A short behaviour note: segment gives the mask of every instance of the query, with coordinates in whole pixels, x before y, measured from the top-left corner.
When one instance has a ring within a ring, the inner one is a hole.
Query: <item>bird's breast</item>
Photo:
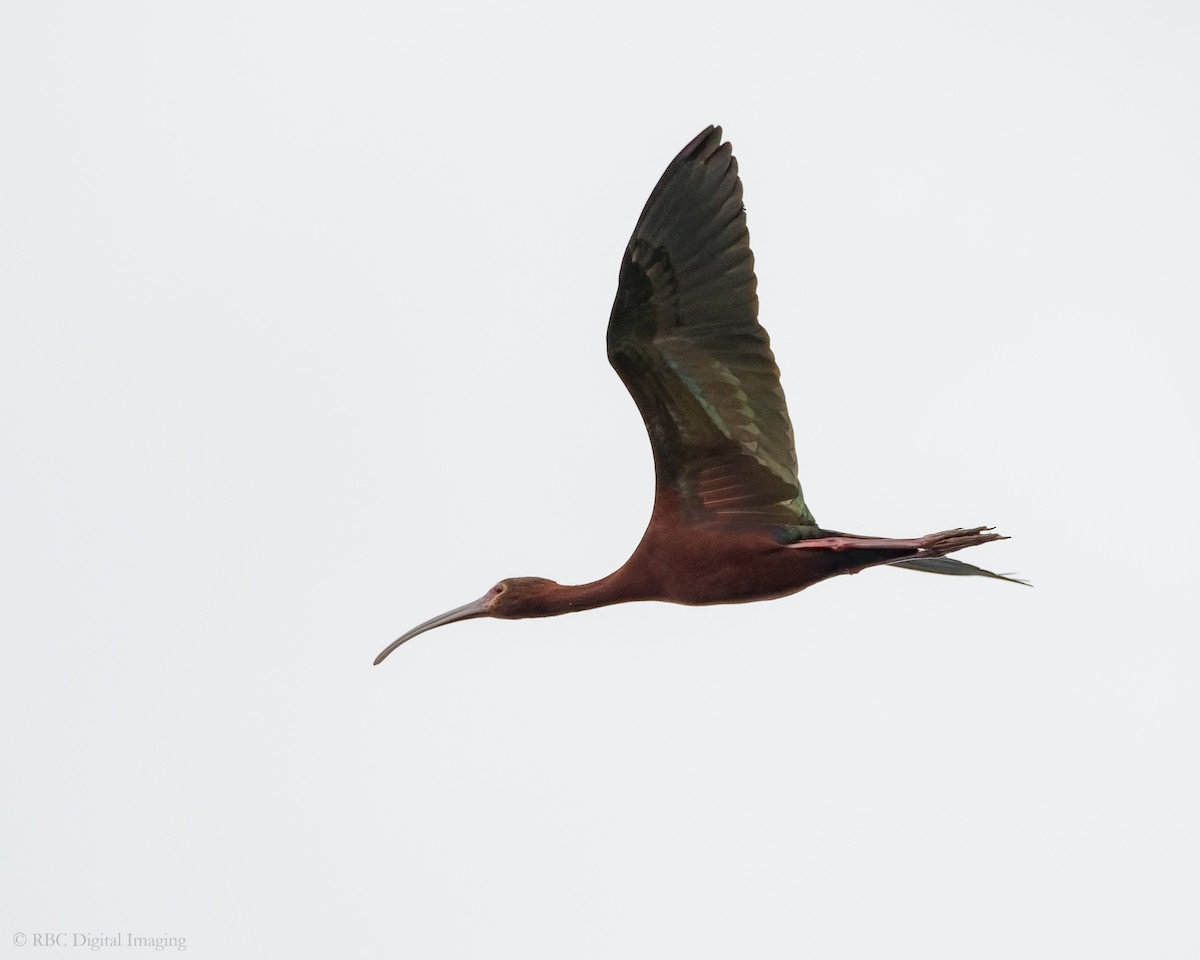
[[[701,527],[649,530],[627,568],[632,583],[649,598],[691,605],[746,602],[786,596],[843,571],[842,559],[830,551],[797,551],[788,549],[774,540],[767,529],[736,531],[715,526],[710,531]]]

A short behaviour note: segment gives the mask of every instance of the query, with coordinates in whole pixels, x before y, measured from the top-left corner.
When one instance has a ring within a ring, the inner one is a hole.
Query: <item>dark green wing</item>
[[[609,359],[638,404],[651,439],[658,490],[678,493],[689,516],[696,522],[712,519],[815,527],[798,482],[793,432],[768,335],[757,321],[756,283],[737,166],[729,143],[721,144],[721,128],[708,127],[673,160],[651,194],[625,252],[607,336]]]

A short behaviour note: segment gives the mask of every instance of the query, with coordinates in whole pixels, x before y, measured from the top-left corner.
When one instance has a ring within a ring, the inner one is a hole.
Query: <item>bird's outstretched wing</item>
[[[793,432],[768,335],[757,320],[756,280],[736,162],[718,127],[709,127],[684,148],[668,167],[649,198],[625,252],[607,335],[609,359],[638,405],[651,438],[658,490],[678,494],[689,520],[699,523],[709,519],[770,525],[815,526],[798,482]]]

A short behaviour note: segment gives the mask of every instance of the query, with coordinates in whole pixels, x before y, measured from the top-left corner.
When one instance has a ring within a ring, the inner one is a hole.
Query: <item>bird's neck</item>
[[[577,585],[548,584],[540,598],[548,616],[590,609],[634,600],[651,599],[630,590],[628,585],[623,582],[622,571],[618,570],[606,577],[593,582]]]

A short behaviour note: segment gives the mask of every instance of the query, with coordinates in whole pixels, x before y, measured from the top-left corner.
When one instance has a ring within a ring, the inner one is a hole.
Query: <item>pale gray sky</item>
[[[1199,682],[1191,511],[1198,485],[1195,369],[1200,257],[1200,13],[1186,3],[896,3],[495,5],[251,3],[10,3],[0,14],[0,424],[1,764],[0,951],[18,957],[63,955],[13,938],[38,933],[185,937],[192,957],[846,958],[1191,957],[1200,952]],[[898,537],[987,522],[1014,538],[963,558],[1031,578],[1037,589],[878,570],[769,603],[698,610],[644,603],[544,621],[464,623],[418,638],[377,669],[370,660],[396,634],[514,574],[594,580],[626,559],[649,516],[653,467],[637,410],[606,362],[603,338],[623,247],[651,187],[677,150],[709,122],[722,123],[740,161],[761,298],[799,437],[802,481],[818,520],[834,528]]]

